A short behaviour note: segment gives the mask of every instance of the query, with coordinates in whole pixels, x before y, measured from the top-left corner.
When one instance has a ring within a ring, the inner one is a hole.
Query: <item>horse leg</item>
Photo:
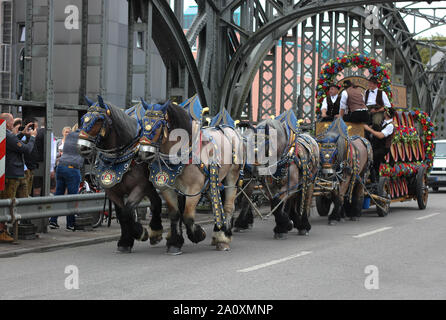
[[[309,221],[309,217],[310,213],[312,196],[314,187],[314,185],[310,185],[306,193],[305,199],[301,199],[303,202],[304,207],[303,208],[302,215],[300,216],[300,220],[301,224],[298,228],[298,234],[301,235],[308,235],[310,230],[311,230],[311,225]],[[300,210],[300,208],[297,209]]]
[[[284,209],[284,204],[282,203],[275,211],[273,214],[275,218],[276,225],[273,230],[275,239],[286,239],[288,231],[292,231],[293,225]],[[281,200],[281,199],[276,198],[271,201],[271,210],[272,210],[277,206],[278,206]]]
[[[118,252],[129,253],[131,252],[134,243],[134,239],[131,234],[131,229],[130,225],[131,223],[132,217],[128,217],[127,213],[124,210],[124,203],[119,191],[113,188],[106,190],[107,197],[115,204],[116,211],[116,215],[120,225],[121,231],[121,236],[118,241],[117,246]]]
[[[140,185],[136,185],[130,193],[126,201],[125,200],[125,205],[123,209],[123,215],[129,219],[129,227],[133,238],[140,241],[147,241],[149,238],[149,233],[147,229],[142,226],[140,222],[135,221],[134,216],[134,211],[138,204],[146,194],[145,190]]]
[[[178,255],[182,253],[181,249],[184,242],[184,239],[179,225],[180,221],[180,214],[178,206],[178,200],[175,191],[169,190],[161,192],[167,204],[168,208],[169,217],[171,225],[170,230],[166,238],[167,253],[171,255]]]
[[[249,186],[245,189],[246,196],[245,195],[240,195],[241,197],[241,210],[239,215],[235,221],[234,225],[235,229],[234,231],[237,232],[241,232],[242,230],[246,230],[252,228],[253,221],[254,219],[253,215],[252,208],[249,202],[246,198],[247,195],[248,197],[252,198],[253,187]]]
[[[184,212],[183,216],[184,224],[186,225],[187,235],[190,241],[194,243],[198,243],[202,241],[206,238],[206,234],[203,228],[199,225],[195,223],[195,215],[196,207],[200,200],[201,196],[202,195],[198,195],[193,197],[187,197],[186,200]]]
[[[161,215],[162,203],[161,199],[152,184],[150,187],[150,192],[148,192],[151,204],[151,208],[152,216],[149,226],[150,227],[149,234],[150,244],[155,245],[159,243],[162,239],[163,229]]]

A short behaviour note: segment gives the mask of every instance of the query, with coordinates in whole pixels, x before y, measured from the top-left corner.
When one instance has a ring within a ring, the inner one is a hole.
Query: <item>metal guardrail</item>
[[[55,216],[66,216],[74,214],[81,215],[94,213],[103,210],[105,197],[105,193],[93,193],[91,194],[70,195],[24,198],[0,200],[0,222],[7,222],[16,224],[20,220],[47,218]],[[150,206],[150,202],[146,201],[142,201],[137,207],[142,208]]]

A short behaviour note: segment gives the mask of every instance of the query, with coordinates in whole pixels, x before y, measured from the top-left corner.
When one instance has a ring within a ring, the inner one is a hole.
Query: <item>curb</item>
[[[38,247],[30,248],[24,248],[2,253],[0,253],[0,258],[7,258],[16,257],[24,254],[33,253],[40,253],[45,252],[54,251],[66,248],[71,248],[90,245],[95,244],[103,243],[113,241],[117,241],[120,237],[120,233],[118,234],[98,237],[89,239],[66,242],[58,244],[44,245]],[[215,221],[212,219],[208,220],[198,221],[196,223],[205,225],[213,223]],[[167,228],[163,233],[164,234],[168,232],[171,228]]]

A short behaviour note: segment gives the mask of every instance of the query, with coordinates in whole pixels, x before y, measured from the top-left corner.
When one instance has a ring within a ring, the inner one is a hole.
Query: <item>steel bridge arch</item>
[[[380,4],[388,1],[356,1],[340,2],[336,1],[314,2],[309,2],[296,4],[293,9],[283,16],[271,21],[263,26],[246,40],[236,51],[227,68],[218,98],[218,109],[227,108],[235,116],[239,115],[245,102],[254,77],[264,57],[281,35],[305,19],[325,11],[347,11],[345,8],[367,4]],[[398,51],[400,57],[411,57],[409,61],[403,58],[406,69],[409,73],[410,82],[414,83],[417,93],[418,104],[424,104],[428,110],[432,110],[432,104],[427,94],[428,90],[427,81],[423,71],[423,66],[418,63],[419,59],[413,59],[414,56],[420,57],[413,40],[407,36],[408,30],[400,15],[394,14],[397,8],[386,6],[381,7],[387,11],[387,26],[381,21],[380,30],[386,35],[386,39],[390,41]],[[354,8],[349,11],[364,17],[364,13],[358,12],[359,8]],[[421,79],[414,79],[414,72],[422,73]],[[242,1],[232,4],[232,8],[236,8]],[[386,29],[393,27],[394,36]],[[424,95],[420,96],[420,91],[424,91]],[[396,22],[391,20],[396,17]],[[395,28],[397,24],[399,29]]]

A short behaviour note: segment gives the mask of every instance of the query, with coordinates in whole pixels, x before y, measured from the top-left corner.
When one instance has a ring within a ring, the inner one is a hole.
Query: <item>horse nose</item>
[[[153,146],[147,145],[140,145],[138,156],[141,161],[145,161],[146,162],[151,160],[155,155],[157,151],[157,148]]]
[[[87,140],[83,139],[78,139],[77,144],[77,149],[79,154],[83,157],[87,158],[91,156],[94,150],[94,144],[91,142]]]

